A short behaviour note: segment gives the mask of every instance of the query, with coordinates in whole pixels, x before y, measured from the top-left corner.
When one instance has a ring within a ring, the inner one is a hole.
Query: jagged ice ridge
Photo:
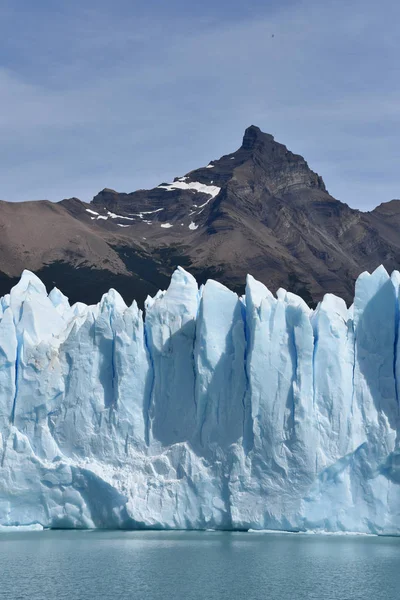
[[[135,302],[128,308],[119,294],[111,289],[97,306],[69,305],[67,298],[55,288],[48,296],[41,280],[26,270],[10,294],[0,299],[0,526],[56,527],[269,529],[400,534],[399,383],[400,379],[398,271],[389,276],[382,266],[372,274],[363,273],[356,282],[354,305],[348,310],[344,301],[328,293],[314,312],[297,296],[280,289],[275,298],[266,287],[249,276],[243,299],[213,280],[199,290],[195,279],[180,267],[174,272],[169,289],[147,300],[145,322]]]

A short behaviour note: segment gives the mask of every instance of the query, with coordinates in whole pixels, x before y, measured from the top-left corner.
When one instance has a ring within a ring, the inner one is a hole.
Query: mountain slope
[[[47,285],[61,287],[73,301],[84,298],[93,303],[111,286],[118,288],[128,303],[135,297],[141,304],[146,296],[166,286],[173,270],[178,263],[191,271],[202,284],[211,276],[241,293],[246,273],[251,273],[274,291],[281,286],[299,294],[310,304],[317,303],[326,292],[333,292],[350,301],[355,278],[365,269],[372,270],[381,263],[390,271],[400,264],[400,201],[392,201],[381,205],[370,213],[360,213],[330,196],[321,177],[310,169],[303,157],[295,154],[256,127],[246,129],[241,147],[235,152],[224,156],[169,183],[162,183],[152,190],[139,190],[127,195],[105,188],[88,205],[75,198],[55,204],[48,202],[0,203],[0,294],[5,293],[24,268],[36,271]]]

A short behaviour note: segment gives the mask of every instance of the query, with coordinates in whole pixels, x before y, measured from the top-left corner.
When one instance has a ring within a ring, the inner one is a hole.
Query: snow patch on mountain
[[[107,214],[110,218],[115,219],[123,219],[133,221],[136,219],[126,216],[124,216],[113,213],[109,211],[107,211]]]
[[[151,211],[142,211],[138,213],[132,215],[132,216],[136,216],[142,219],[143,219],[144,215],[154,214],[160,212],[164,210],[164,207]]]
[[[197,182],[191,182],[187,183],[181,180],[179,180],[169,184],[165,184],[158,186],[158,189],[163,189],[167,191],[172,191],[178,189],[185,190],[189,190],[209,195],[213,198],[217,196],[221,189],[220,187],[216,186],[208,185]]]

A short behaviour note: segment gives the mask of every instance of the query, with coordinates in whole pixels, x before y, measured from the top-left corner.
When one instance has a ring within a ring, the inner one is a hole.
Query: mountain
[[[300,297],[281,289],[275,295],[249,275],[244,299],[211,279],[200,289],[192,275],[178,267],[167,290],[147,300],[145,320],[135,301],[128,307],[116,290],[110,290],[97,305],[71,304],[57,288],[48,294],[41,280],[26,270],[17,285],[0,302],[0,528],[20,526],[40,528],[270,529],[296,531],[354,532],[400,535],[400,468],[398,387],[400,382],[399,301],[400,272],[394,272],[391,278],[382,266],[371,274],[363,273],[356,282],[354,305],[348,310],[343,300],[328,293],[313,312]]]
[[[334,292],[350,302],[355,279],[364,270],[372,270],[382,263],[390,271],[400,264],[400,200],[392,200],[367,213],[352,209],[329,194],[321,177],[311,170],[304,158],[291,152],[256,126],[246,129],[240,149],[170,182],[162,182],[154,189],[123,193],[104,188],[89,205],[74,197],[56,204],[46,201],[15,203],[0,202],[0,293],[5,293],[16,282],[24,267],[36,272],[48,287],[55,285],[63,289],[72,301],[83,299],[90,303],[97,302],[110,287],[118,289],[128,303],[136,298],[141,306],[148,294],[153,295],[160,288],[165,288],[175,267],[182,264],[203,284],[210,276],[242,294],[246,273],[251,273],[273,290],[282,287],[298,294],[313,306],[327,292]]]

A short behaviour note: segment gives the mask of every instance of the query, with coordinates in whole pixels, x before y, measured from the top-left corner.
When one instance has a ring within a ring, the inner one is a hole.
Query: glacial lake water
[[[119,532],[97,531],[0,532],[0,597],[9,600],[118,600],[122,599],[147,600],[351,600],[398,600],[400,596],[400,539],[356,536],[344,537],[255,533],[193,532]]]

